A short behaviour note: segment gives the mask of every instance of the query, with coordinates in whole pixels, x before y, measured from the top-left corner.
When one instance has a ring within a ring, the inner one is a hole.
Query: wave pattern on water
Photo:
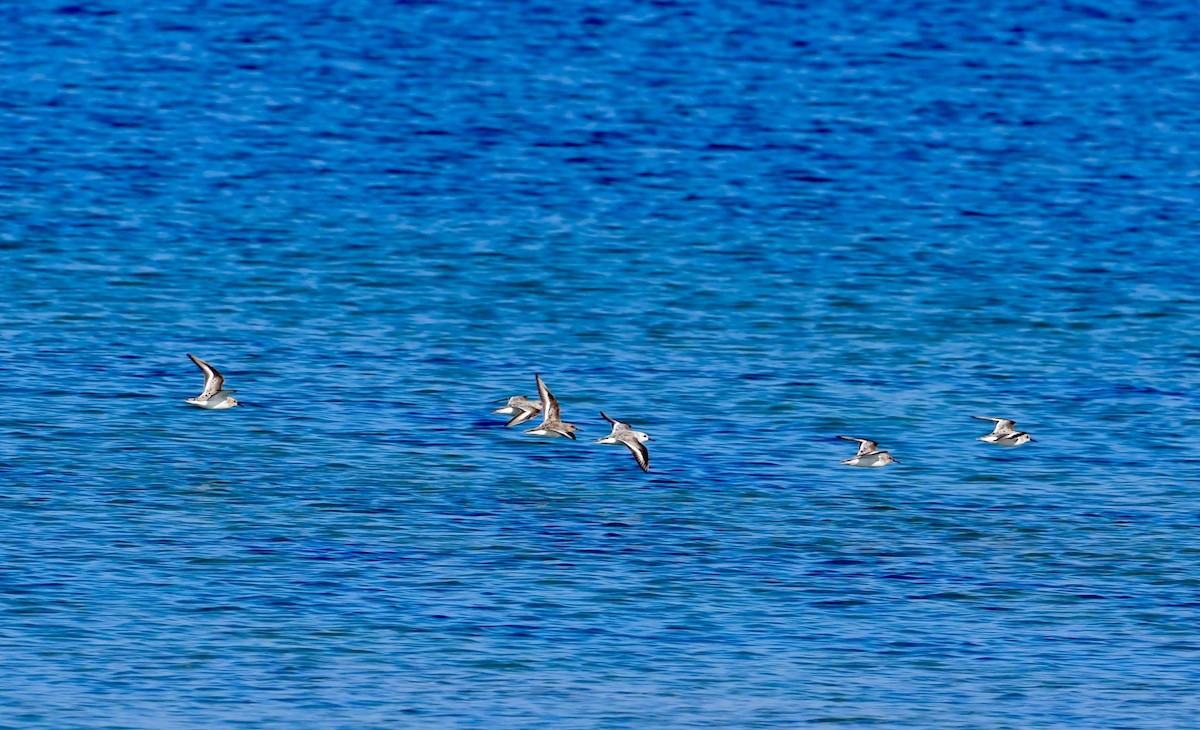
[[[587,727],[606,726],[1189,727],[1197,715],[1197,566],[1200,280],[1197,270],[1197,8],[1181,2],[1042,5],[903,2],[873,6],[687,3],[530,6],[505,3],[138,3],[110,0],[0,8],[0,64],[11,84],[0,106],[0,364],[7,393],[0,445],[0,725],[39,727]],[[579,443],[533,440],[489,413],[492,399],[533,392],[538,370],[582,429]],[[186,351],[216,364],[248,407],[206,413],[183,404],[203,383]],[[622,450],[590,443],[608,432],[599,409],[653,434],[648,476]],[[877,439],[904,463],[878,471],[847,469],[844,433]],[[970,414],[1012,417],[1039,442],[1006,451],[973,440],[989,429]]]

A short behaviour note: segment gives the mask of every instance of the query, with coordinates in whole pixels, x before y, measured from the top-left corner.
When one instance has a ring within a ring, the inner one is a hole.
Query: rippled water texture
[[[0,726],[17,728],[796,727],[806,723],[923,728],[1194,727],[1200,712],[1200,546],[1198,180],[1200,14],[1192,3],[632,3],[136,2],[14,3],[0,9],[0,376]],[[581,440],[540,440],[504,426],[492,400],[534,391],[533,372],[544,374]],[[247,407],[214,413],[183,404],[203,383],[188,351],[220,367]],[[653,434],[649,475],[622,448],[592,443],[607,432],[600,410]],[[1014,417],[1038,442],[1009,451],[975,441],[989,427],[970,415]],[[876,438],[902,462],[876,471],[841,466],[854,449],[837,434]]]

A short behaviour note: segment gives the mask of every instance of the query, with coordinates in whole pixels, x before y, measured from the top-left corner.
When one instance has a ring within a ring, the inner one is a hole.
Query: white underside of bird
[[[231,408],[238,405],[238,401],[230,396],[237,389],[224,389],[216,393],[212,396],[206,399],[196,398],[188,398],[185,402],[195,405],[203,409],[216,410],[221,410]]]
[[[1020,432],[1006,435],[990,434],[977,438],[978,440],[1006,447],[1015,447],[1027,443],[1033,439],[1028,433]]]
[[[844,460],[840,463],[852,466],[868,468],[877,468],[885,466],[895,460],[886,452],[876,452],[861,456],[857,456],[850,459]]]

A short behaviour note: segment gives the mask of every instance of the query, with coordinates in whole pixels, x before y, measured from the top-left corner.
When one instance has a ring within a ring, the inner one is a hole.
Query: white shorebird
[[[841,461],[842,464],[859,467],[874,468],[883,467],[890,463],[899,463],[889,452],[878,450],[878,443],[867,439],[845,436],[838,436],[839,439],[859,442],[859,448],[857,454],[850,459]]]
[[[994,422],[995,426],[992,432],[978,438],[978,440],[1007,447],[1015,447],[1035,440],[1028,433],[1016,430],[1014,420],[979,416],[972,416],[972,418]]]
[[[536,381],[542,409],[543,420],[538,427],[526,430],[526,433],[542,436],[557,437],[565,437],[575,440],[576,424],[566,423],[561,420],[559,404],[540,377],[540,374],[535,374]]]
[[[512,415],[511,419],[506,423],[505,427],[515,426],[528,421],[541,412],[542,406],[541,401],[532,401],[522,394],[507,399],[505,406],[491,411],[495,413]]]
[[[186,355],[205,373],[205,383],[202,393],[194,398],[187,398],[186,402],[204,409],[218,410],[231,408],[240,404],[231,394],[237,391],[230,389],[224,389],[224,377],[213,367],[204,361],[189,353]]]
[[[608,444],[621,444],[627,447],[632,453],[636,461],[645,473],[649,471],[649,454],[644,442],[652,440],[648,434],[633,429],[626,423],[613,419],[601,411],[600,415],[612,425],[612,432],[607,436],[596,440],[597,443]]]

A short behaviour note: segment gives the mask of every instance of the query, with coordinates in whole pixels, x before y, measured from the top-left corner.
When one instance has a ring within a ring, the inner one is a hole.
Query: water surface
[[[1191,262],[1198,252],[1197,11],[1188,3],[811,5],[412,3],[102,3],[37,2],[2,11],[0,133],[0,369],[7,392],[0,444],[0,725],[25,728],[362,727],[989,727],[1192,727],[1198,712],[1198,612],[1200,276]],[[503,426],[490,401],[533,389],[540,371],[581,430],[579,442],[538,440]],[[216,364],[247,407],[210,413],[183,404],[203,383],[185,352]],[[653,434],[649,475],[622,448],[591,443],[608,432],[599,409]],[[876,438],[903,462],[877,472],[840,466],[854,449],[836,434]],[[1039,441],[1008,451],[973,440],[989,429],[970,415],[1013,417]]]

